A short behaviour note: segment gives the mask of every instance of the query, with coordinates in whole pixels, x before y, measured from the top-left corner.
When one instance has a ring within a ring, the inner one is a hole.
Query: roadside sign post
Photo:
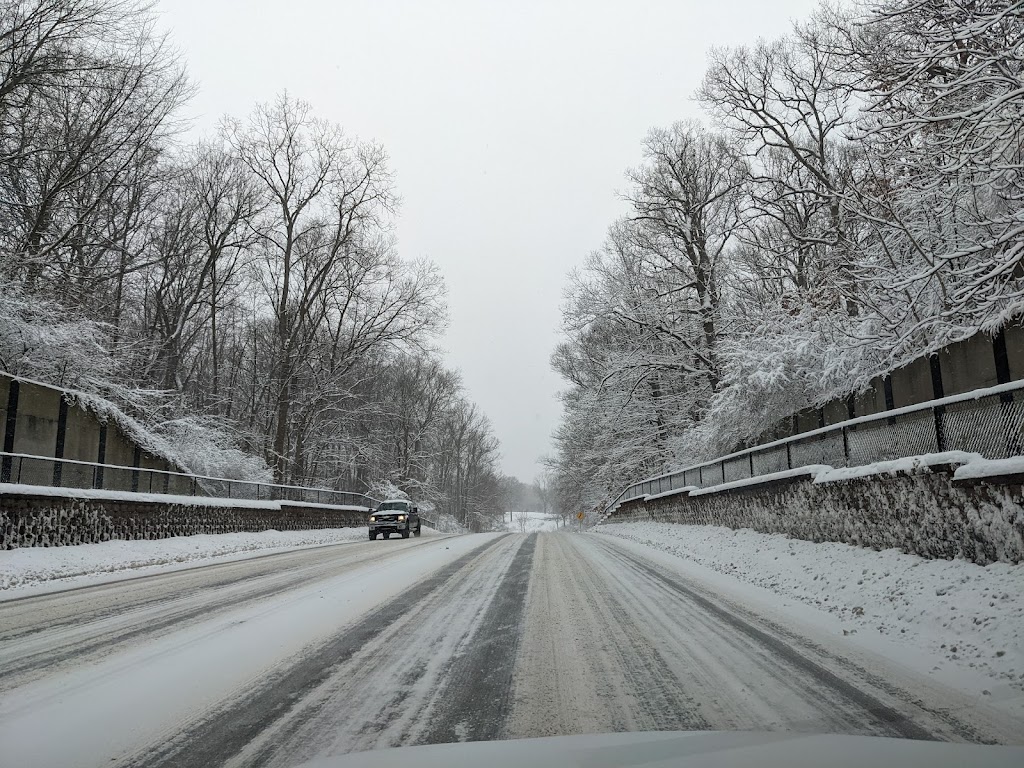
[[[585,517],[585,512],[579,511],[576,516],[579,522],[578,527],[579,532],[582,532],[582,522]]]

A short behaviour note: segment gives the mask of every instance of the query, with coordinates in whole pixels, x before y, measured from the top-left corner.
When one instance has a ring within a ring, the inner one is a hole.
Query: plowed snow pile
[[[261,532],[187,536],[153,540],[112,541],[100,543],[50,548],[21,548],[0,552],[0,591],[64,579],[138,569],[165,570],[170,566],[214,559],[238,559],[237,555],[254,554],[268,554],[276,550],[331,544],[348,541],[363,541],[366,537],[366,528],[354,528],[283,531],[270,530]]]
[[[899,644],[945,659],[944,664],[985,674],[993,680],[991,695],[1019,698],[1024,694],[1024,567],[997,563],[985,567],[962,561],[929,560],[895,550],[876,551],[838,543],[817,543],[743,529],[647,522],[601,525],[595,533],[620,537],[685,558],[716,571],[834,614],[841,622],[843,634],[880,635]]]

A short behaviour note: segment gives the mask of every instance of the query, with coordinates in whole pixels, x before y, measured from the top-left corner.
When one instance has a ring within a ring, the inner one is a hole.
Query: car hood
[[[386,749],[325,758],[302,764],[302,768],[381,768],[399,765],[415,768],[510,768],[556,766],[571,766],[575,768],[805,768],[961,768],[967,764],[974,768],[1020,768],[1024,763],[1024,747],[987,746],[848,735],[800,735],[784,733],[726,732],[659,732],[583,735],[501,741],[457,743]]]

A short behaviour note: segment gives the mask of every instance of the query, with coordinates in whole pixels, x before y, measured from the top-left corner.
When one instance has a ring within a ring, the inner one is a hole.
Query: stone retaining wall
[[[960,558],[980,564],[1024,562],[1024,504],[1021,484],[980,483],[971,485],[954,482],[950,471],[920,472],[910,474],[882,475],[817,484],[802,477],[691,497],[684,493],[646,502],[635,500],[622,505],[605,523],[647,520],[753,529],[764,533],[783,533],[793,537],[816,542],[831,541],[878,549],[894,548],[929,558]]]
[[[81,499],[25,494],[0,494],[0,550],[20,547],[73,545],[111,540],[154,539],[189,535],[274,530],[300,530],[362,526],[367,524],[367,513],[343,508],[282,503],[279,508],[234,507],[202,503],[199,499],[192,503],[131,500]]]

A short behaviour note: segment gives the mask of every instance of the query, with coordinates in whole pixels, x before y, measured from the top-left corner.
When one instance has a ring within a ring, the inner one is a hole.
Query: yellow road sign
[[[581,511],[576,515],[577,519],[582,521],[585,517],[585,513]]]

